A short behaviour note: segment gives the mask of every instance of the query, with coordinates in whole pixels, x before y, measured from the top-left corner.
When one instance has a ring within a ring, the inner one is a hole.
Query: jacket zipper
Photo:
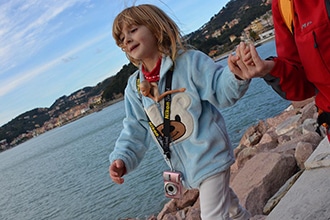
[[[330,73],[330,71],[327,66],[325,61],[321,53],[320,54],[320,49],[317,42],[317,37],[315,31],[312,32],[314,43],[314,47],[317,51],[322,62],[324,67],[325,67],[326,70],[327,68],[327,72]]]
[[[318,48],[318,45],[316,39],[316,35],[314,31],[313,31],[312,35],[313,33],[314,44],[314,48]]]

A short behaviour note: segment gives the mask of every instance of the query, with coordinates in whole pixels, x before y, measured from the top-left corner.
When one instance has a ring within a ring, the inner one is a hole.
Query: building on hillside
[[[261,40],[264,39],[268,38],[272,36],[275,36],[275,32],[274,29],[271,29],[271,30],[264,32],[260,34],[259,35],[259,36]]]
[[[234,35],[230,35],[229,40],[230,38],[231,43],[232,42],[236,39],[238,38]]]
[[[214,32],[211,36],[214,38],[216,38],[220,36],[221,36],[221,30],[217,29],[219,30],[214,31]]]
[[[252,31],[254,31],[256,33],[261,33],[263,31],[264,27],[262,23],[262,20],[261,19],[257,19],[251,22],[251,27]]]
[[[0,141],[0,149],[3,150],[7,150],[9,146],[6,139],[4,139]]]

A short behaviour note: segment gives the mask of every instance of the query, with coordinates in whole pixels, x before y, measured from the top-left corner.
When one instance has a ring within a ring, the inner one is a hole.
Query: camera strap
[[[171,100],[171,94],[167,94],[164,98],[164,109],[163,116],[164,118],[163,135],[161,135],[154,124],[152,123],[147,114],[146,114],[148,121],[148,123],[152,131],[163,150],[163,152],[167,159],[169,160],[171,159],[170,150],[170,144],[171,140],[170,131],[170,120]],[[166,73],[165,91],[170,91],[171,89],[173,71],[172,68]],[[137,82],[136,82],[138,90],[139,92],[138,84],[139,86],[140,81],[139,74],[137,77]]]
[[[164,127],[163,129],[164,139],[162,147],[164,151],[164,154],[168,157],[166,158],[170,159],[170,143],[171,139],[170,132],[170,120],[171,100],[171,94],[167,94],[164,99]],[[172,78],[173,72],[171,68],[167,73],[166,78],[165,91],[169,91],[171,90]]]

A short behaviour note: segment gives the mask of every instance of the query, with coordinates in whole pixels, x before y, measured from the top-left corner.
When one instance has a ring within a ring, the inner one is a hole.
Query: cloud
[[[6,80],[1,82],[0,93],[0,97],[5,95],[9,92],[24,84],[40,74],[49,69],[57,64],[57,60],[55,60],[48,63],[47,63],[29,71],[21,73],[19,77],[15,76],[12,77],[7,79]]]
[[[95,50],[95,54],[99,54],[103,52],[103,50],[99,48],[96,48]]]
[[[24,84],[29,82],[31,80],[39,75],[50,71],[51,69],[60,64],[58,58],[56,58],[48,62],[41,64],[37,67],[33,68],[29,70],[20,72],[18,75],[12,76],[10,78],[3,80],[1,80],[0,85],[0,97],[5,95],[11,91]],[[108,38],[108,33],[104,33],[93,38],[88,41],[86,41],[82,44],[75,48],[69,50],[67,53],[63,54],[63,58],[59,59],[64,62],[68,62],[73,61],[73,60],[78,58],[77,54],[89,47],[90,47],[96,44],[102,40],[106,38]]]
[[[65,24],[61,20],[60,16],[71,8],[80,4],[89,1],[79,0],[72,0],[68,1],[64,0],[50,1],[37,0],[33,1],[25,1],[11,0],[1,5],[0,10],[0,75],[23,62],[23,61],[37,53],[42,48],[63,32],[60,28]]]
[[[68,56],[70,57],[65,57],[61,59],[64,63],[68,63],[77,59],[78,59],[78,56]]]

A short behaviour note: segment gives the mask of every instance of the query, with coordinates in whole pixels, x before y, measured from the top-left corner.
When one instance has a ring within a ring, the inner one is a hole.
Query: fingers
[[[240,69],[237,64],[237,62],[239,59],[240,58],[236,55],[229,54],[228,61],[227,59],[228,66],[231,72],[235,74],[237,76],[241,78],[241,74],[242,74]]]
[[[257,64],[260,65],[262,61],[262,60],[258,54],[256,50],[255,46],[251,45],[248,47],[250,48],[249,51],[250,49],[251,58],[253,61],[256,66]]]
[[[250,44],[246,45],[243,41],[236,47],[236,55],[230,55],[228,61],[228,65],[231,72],[235,74],[239,78],[245,80],[264,76],[271,71],[275,64],[274,61],[266,61],[261,59],[254,45]]]
[[[249,44],[247,45],[243,42],[242,42],[237,46],[236,50],[236,54],[235,56],[231,55],[229,56],[228,63],[229,68],[235,75],[241,79],[245,80],[253,78],[258,77],[261,71],[264,67],[264,65],[263,61],[259,56],[253,44]]]
[[[239,70],[239,75],[237,74],[234,75],[238,75],[240,78],[244,80],[249,79],[247,76],[248,69],[247,68],[246,64],[244,63],[242,59],[238,60],[236,64],[240,71]]]
[[[120,184],[124,183],[124,179],[121,177],[124,175],[125,171],[125,165],[123,161],[121,160],[115,160],[109,167],[110,178],[115,182],[115,183]]]
[[[234,68],[236,64],[236,63],[239,59],[239,57],[235,55],[229,54],[227,62],[229,66],[233,67]]]
[[[254,45],[252,43],[248,43],[248,44],[241,42],[239,45],[241,57],[243,62],[247,65],[254,65],[254,63],[252,59],[252,56],[250,50],[250,45]]]

